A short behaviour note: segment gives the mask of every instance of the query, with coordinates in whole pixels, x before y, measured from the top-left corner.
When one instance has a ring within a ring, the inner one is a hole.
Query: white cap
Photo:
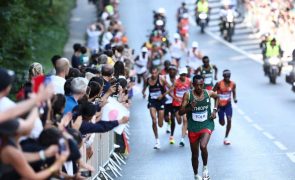
[[[141,52],[148,52],[148,49],[146,47],[142,47]]]
[[[181,16],[184,18],[188,18],[189,17],[188,13],[185,13]]]
[[[175,33],[173,37],[175,38],[173,39],[180,39],[180,35],[177,33]]]
[[[160,14],[165,14],[166,12],[167,11],[163,8],[159,8],[157,12]]]
[[[157,20],[156,23],[157,26],[163,26],[164,24],[163,20]]]
[[[198,42],[194,41],[192,44],[192,48],[198,48],[199,45]]]
[[[186,67],[183,67],[179,69],[179,73],[180,75],[183,74],[188,74],[188,71]]]

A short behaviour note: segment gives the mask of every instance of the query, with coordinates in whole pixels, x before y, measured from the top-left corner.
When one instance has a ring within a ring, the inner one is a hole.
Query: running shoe
[[[203,169],[203,173],[202,176],[203,174],[202,180],[210,180],[208,168],[204,167]]]
[[[224,145],[230,145],[232,143],[227,139],[229,138],[225,138],[224,141]]]
[[[179,144],[180,147],[184,147],[185,145],[184,140],[182,138],[181,141]]]
[[[202,180],[202,177],[198,175],[195,175],[194,178],[194,180]]]
[[[169,122],[167,122],[166,131],[167,134],[170,133],[170,126]]]
[[[170,136],[169,141],[170,144],[175,144],[175,141],[173,136]]]
[[[160,149],[160,142],[156,142],[155,147],[154,145],[154,149]]]

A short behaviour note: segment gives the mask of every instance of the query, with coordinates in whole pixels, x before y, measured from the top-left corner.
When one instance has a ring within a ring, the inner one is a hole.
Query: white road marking
[[[267,138],[271,140],[275,139],[271,134],[267,132],[263,132],[263,135],[267,137]]]
[[[278,141],[273,141],[274,144],[281,150],[287,150],[288,148],[280,142]]]
[[[259,131],[262,131],[264,129],[261,127],[257,124],[253,124],[252,126]]]
[[[244,115],[245,114],[239,107],[237,110],[240,115]]]
[[[291,152],[293,153],[286,153],[286,154],[290,160],[294,163],[295,163],[295,152]]]
[[[254,121],[248,116],[244,116],[244,118],[247,122],[252,123]]]

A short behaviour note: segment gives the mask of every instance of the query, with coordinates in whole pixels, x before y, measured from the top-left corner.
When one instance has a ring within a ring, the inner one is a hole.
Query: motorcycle
[[[227,42],[232,42],[232,38],[234,31],[234,15],[232,13],[228,13],[225,17],[221,18],[223,19],[222,22],[223,25],[222,30],[222,34],[225,40],[229,41]]]
[[[291,72],[287,75],[286,76],[286,82],[292,86],[292,91],[295,92],[295,62],[293,61],[292,61],[287,64],[292,65],[292,67],[293,67]]]
[[[276,79],[280,74],[281,65],[281,61],[280,58],[276,57],[272,57],[265,60],[264,70],[267,72],[265,72],[268,77],[269,77],[270,83],[275,84],[276,84]]]
[[[201,29],[201,33],[204,33],[204,30],[207,24],[208,14],[204,12],[203,12],[198,15],[199,21],[199,25]]]
[[[164,54],[168,53],[167,52],[167,50],[169,46],[169,42],[167,37],[167,35],[168,37],[167,32],[162,33],[164,32],[157,31],[159,32],[155,32],[151,34],[150,39],[151,37],[153,47],[156,47],[158,51],[160,51]]]

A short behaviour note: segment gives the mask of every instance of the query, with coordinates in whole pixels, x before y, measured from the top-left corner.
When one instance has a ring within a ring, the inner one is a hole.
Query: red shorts
[[[212,86],[206,86],[206,90],[211,90],[209,91],[213,90],[213,87]]]
[[[189,130],[188,135],[190,143],[195,143],[201,136],[203,134],[207,133],[211,135],[212,133],[213,132],[209,129],[202,129],[201,131],[197,132],[190,132]]]

